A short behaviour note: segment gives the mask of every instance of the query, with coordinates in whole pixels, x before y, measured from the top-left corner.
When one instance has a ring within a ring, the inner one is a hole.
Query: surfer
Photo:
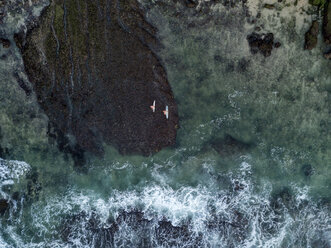
[[[166,117],[167,120],[169,116],[168,106],[166,106],[166,108],[163,112]]]
[[[149,107],[153,110],[154,113],[155,111],[155,99],[152,106]]]

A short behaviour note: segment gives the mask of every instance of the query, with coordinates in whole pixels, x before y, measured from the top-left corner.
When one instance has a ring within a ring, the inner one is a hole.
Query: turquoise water
[[[331,189],[330,114],[331,64],[320,55],[323,43],[313,52],[303,51],[303,35],[309,23],[290,16],[277,17],[263,12],[256,25],[264,24],[266,31],[272,31],[283,46],[273,50],[270,58],[250,54],[246,36],[254,30],[254,25],[247,23],[241,5],[226,9],[221,3],[208,12],[197,12],[166,1],[142,2],[147,11],[148,20],[159,29],[159,37],[164,47],[158,53],[164,64],[179,108],[180,124],[176,147],[165,149],[151,157],[133,156],[121,156],[113,147],[106,147],[104,159],[89,155],[85,170],[74,169],[72,160],[58,151],[55,144],[47,138],[47,119],[37,105],[34,96],[27,97],[19,87],[13,73],[18,70],[23,78],[21,58],[16,47],[0,51],[6,58],[0,61],[1,92],[0,124],[1,130],[1,147],[7,147],[8,151],[0,162],[1,198],[10,199],[10,209],[1,218],[0,247],[331,247],[331,214],[330,209]],[[227,134],[251,146],[247,149],[220,155],[213,147]],[[24,19],[21,15],[15,16],[3,27],[9,37]],[[251,7],[255,1],[248,1]]]

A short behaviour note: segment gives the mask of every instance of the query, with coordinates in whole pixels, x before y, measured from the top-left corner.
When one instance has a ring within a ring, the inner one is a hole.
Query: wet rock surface
[[[0,38],[0,42],[4,48],[9,48],[10,46],[10,41],[9,40],[4,38]]]
[[[159,151],[163,147],[174,145],[178,126],[177,107],[164,69],[160,60],[155,52],[160,46],[155,36],[157,30],[144,20],[144,14],[136,0],[114,2],[109,0],[94,2],[67,0],[55,0],[44,12],[39,23],[30,29],[25,37],[24,33],[16,34],[15,40],[22,53],[26,72],[37,95],[38,102],[50,119],[49,134],[57,140],[61,149],[74,155],[76,163],[83,163],[82,158],[85,151],[99,155],[103,155],[103,143],[115,145],[122,154],[135,153],[146,155]],[[161,113],[167,104],[169,108],[169,120]],[[156,110],[154,114],[149,107],[156,99]]]
[[[316,47],[318,39],[319,27],[318,21],[314,20],[316,21],[313,21],[311,26],[309,30],[306,32],[305,37],[305,42],[304,49],[309,50],[311,50]]]
[[[78,223],[84,223],[85,234],[88,234],[84,237],[80,237],[85,239],[87,244],[91,245],[91,247],[113,247],[114,239],[114,233],[117,229],[116,223],[108,223],[105,225],[103,225],[96,214],[88,215],[84,212],[80,213],[82,214],[75,215],[70,218],[63,224],[63,228],[61,231],[61,236],[64,241],[69,243],[73,245],[71,240],[77,238],[75,235],[79,235],[79,227]]]
[[[184,2],[187,7],[192,8],[196,7],[198,5],[198,1],[190,0],[185,0]]]
[[[255,54],[259,52],[262,54],[266,57],[270,56],[271,54],[271,52],[274,47],[276,48],[280,47],[281,44],[278,42],[274,43],[274,35],[271,33],[264,34],[260,34],[253,32],[253,33],[247,36],[247,40],[251,49],[252,54]]]
[[[325,43],[330,44],[331,44],[331,4],[329,0],[328,2],[325,6],[324,12],[323,25],[323,34]]]
[[[330,61],[331,57],[331,52],[328,52],[324,54],[324,58],[329,59]]]
[[[75,240],[82,238],[81,242],[92,247],[116,247],[121,244],[125,246],[130,245],[136,247],[173,247],[179,244],[191,244],[186,247],[199,247],[202,243],[202,235],[196,235],[186,224],[175,226],[169,221],[165,220],[149,219],[145,217],[143,212],[136,210],[130,211],[121,211],[115,220],[108,219],[105,223],[100,221],[100,216],[94,213],[88,215],[85,211],[67,218],[63,223],[63,228],[61,232],[62,239],[66,242],[70,244]],[[122,237],[126,232],[131,233],[136,233],[135,237],[132,241],[127,237]],[[80,232],[84,229],[84,234]],[[81,226],[77,224],[81,222]]]
[[[9,205],[8,201],[4,199],[0,199],[0,215],[6,214],[5,213],[9,207]]]

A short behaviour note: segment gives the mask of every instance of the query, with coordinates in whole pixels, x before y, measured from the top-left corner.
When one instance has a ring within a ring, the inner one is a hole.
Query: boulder
[[[251,50],[252,53],[255,54],[259,52],[265,56],[266,57],[270,56],[273,48],[276,43],[278,48],[280,46],[280,42],[274,43],[274,37],[273,33],[261,34],[259,34],[254,32],[246,37],[250,46]]]

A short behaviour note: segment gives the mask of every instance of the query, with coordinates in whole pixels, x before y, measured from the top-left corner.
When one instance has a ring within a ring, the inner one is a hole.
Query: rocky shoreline
[[[62,151],[72,153],[77,164],[84,163],[83,155],[86,151],[98,155],[103,155],[103,143],[114,145],[122,154],[130,154],[134,153],[149,155],[158,151],[164,147],[174,145],[178,126],[177,106],[162,63],[154,51],[160,48],[156,35],[156,29],[145,20],[144,14],[136,0],[122,2],[118,5],[106,0],[97,3],[81,1],[65,0],[57,0],[52,2],[43,13],[39,22],[32,26],[27,33],[23,32],[15,35],[15,40],[22,53],[26,72],[32,84],[40,105],[50,120],[49,135],[56,139]],[[169,119],[167,120],[161,111],[169,105]],[[154,114],[149,107],[156,100],[156,110]]]
[[[32,18],[28,24],[28,30],[15,35],[15,40],[22,53],[26,72],[34,88],[28,87],[23,83],[19,85],[30,95],[33,90],[36,94],[39,104],[50,120],[48,135],[56,140],[62,151],[72,154],[76,164],[83,164],[85,151],[102,156],[104,144],[114,145],[123,154],[137,154],[150,155],[165,147],[175,145],[178,118],[177,107],[163,64],[156,54],[160,46],[156,37],[157,30],[146,21],[145,14],[137,0],[121,1],[116,6],[108,0],[87,4],[83,1],[54,0],[38,20]],[[252,53],[260,53],[266,57],[270,56],[273,48],[278,48],[282,43],[274,41],[274,34],[256,26],[255,31],[246,37]],[[222,1],[209,1],[202,4],[194,0],[179,0],[175,2],[204,15],[210,7]],[[330,29],[331,3],[324,4],[322,33],[326,44],[330,44],[331,31]],[[316,46],[318,33],[318,22],[314,21],[306,36],[305,48],[309,50]],[[169,121],[164,118],[162,111],[167,104],[171,112]],[[12,40],[4,37],[0,40],[4,48],[11,46]],[[251,16],[247,13],[246,21],[252,24],[262,15]],[[155,99],[157,104],[157,111],[153,114],[149,107]],[[273,8],[265,7],[270,11],[278,11],[282,3],[276,3]],[[227,7],[238,6],[231,1],[223,1],[222,4]],[[326,50],[323,57],[330,59],[330,51]],[[241,1],[243,8],[247,8],[247,1]],[[28,3],[24,2],[24,8],[28,11]]]

